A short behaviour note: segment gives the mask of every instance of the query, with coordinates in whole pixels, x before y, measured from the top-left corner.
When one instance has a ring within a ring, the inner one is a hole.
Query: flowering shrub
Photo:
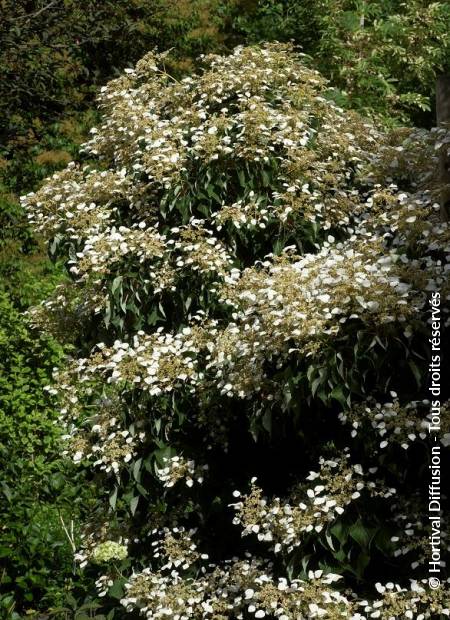
[[[237,48],[230,57],[202,57],[198,74],[177,81],[164,71],[163,56],[149,54],[102,90],[99,100],[104,119],[82,151],[83,162],[71,164],[22,201],[33,223],[48,238],[51,255],[64,258],[72,280],[29,316],[34,325],[72,341],[80,353],[59,370],[49,391],[58,399],[67,432],[67,451],[76,462],[91,463],[103,480],[105,509],[88,525],[77,560],[98,566],[97,588],[104,600],[121,599],[121,613],[139,611],[149,619],[316,618],[436,618],[450,615],[447,585],[432,591],[422,581],[427,572],[422,547],[403,550],[408,502],[418,501],[417,515],[425,515],[423,489],[427,435],[422,430],[428,411],[419,394],[428,368],[428,297],[448,298],[449,230],[436,209],[434,134],[423,133],[417,146],[408,135],[389,136],[359,116],[339,109],[320,74],[306,67],[289,46],[272,44],[259,48]],[[409,580],[411,565],[418,556],[414,581]],[[424,519],[416,528],[422,537],[428,526]],[[417,160],[426,166],[414,173]]]

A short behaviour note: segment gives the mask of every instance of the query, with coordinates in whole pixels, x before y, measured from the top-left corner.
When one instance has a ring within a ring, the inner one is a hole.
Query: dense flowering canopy
[[[437,148],[445,148],[445,131],[417,136],[418,147],[409,136],[391,137],[357,115],[337,107],[321,75],[307,67],[290,47],[272,43],[262,48],[237,48],[230,57],[204,57],[199,74],[176,81],[164,72],[164,55],[149,54],[99,95],[103,121],[83,150],[84,163],[73,163],[23,200],[34,225],[49,239],[51,254],[65,258],[71,280],[56,290],[54,297],[32,312],[31,321],[71,340],[80,353],[56,374],[55,392],[67,427],[68,453],[102,472],[109,502],[87,529],[77,559],[110,567],[96,581],[103,597],[119,583],[124,610],[140,610],[148,619],[320,618],[431,618],[450,615],[448,589],[429,590],[422,582],[424,563],[401,539],[414,490],[381,455],[395,449],[426,442],[424,407],[411,385],[424,371],[429,295],[448,298],[449,228],[440,222],[432,176],[436,138],[443,137]],[[391,579],[416,563],[417,579],[378,584],[389,556]],[[362,431],[369,439],[365,445],[353,439]],[[392,514],[393,495],[398,503],[397,515]],[[369,586],[358,590],[363,574]]]

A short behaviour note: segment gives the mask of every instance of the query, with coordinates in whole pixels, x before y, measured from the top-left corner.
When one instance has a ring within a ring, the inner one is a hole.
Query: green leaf
[[[265,412],[262,418],[262,425],[265,430],[270,434],[271,434],[272,430],[272,414],[270,410]]]
[[[112,509],[114,510],[116,506],[118,493],[118,486],[116,485],[113,490],[109,497],[109,503]]]
[[[327,530],[325,533],[325,535],[326,539],[329,546],[333,551],[337,551],[336,550],[334,546],[334,542],[333,539],[331,535]]]
[[[361,521],[359,520],[349,528],[349,534],[359,545],[364,550],[369,548],[372,539],[374,534],[374,531],[365,527]]]
[[[311,383],[311,392],[314,397],[319,387],[322,383],[322,378],[320,377],[316,377]]]
[[[121,579],[115,581],[108,591],[109,596],[118,600],[122,598],[124,593],[123,584],[123,580]]]
[[[343,408],[347,408],[348,404],[348,401],[344,394],[343,390],[341,386],[337,386],[335,387],[334,387],[330,395],[332,399],[336,400],[341,404]]]
[[[139,502],[140,496],[136,496],[132,498],[130,502],[130,510],[132,515],[134,516]]]
[[[118,288],[122,285],[123,279],[123,277],[119,275],[120,276],[115,277],[112,283],[111,290],[112,294],[114,294]]]
[[[2,481],[1,485],[2,487],[3,493],[8,501],[9,503],[12,499],[12,492],[10,488],[6,482]]]
[[[348,529],[341,520],[338,520],[330,529],[331,534],[337,539],[341,546],[344,545],[348,538]]]
[[[361,579],[363,575],[366,568],[370,562],[370,557],[371,556],[366,553],[363,552],[358,555],[356,562],[356,573]]]
[[[142,485],[138,483],[136,486],[136,488],[141,495],[145,497],[148,497],[148,491]]]
[[[417,387],[421,388],[422,380],[422,375],[419,369],[415,363],[411,358],[409,361],[408,359],[408,364],[413,374],[417,384]]]
[[[143,459],[139,457],[133,465],[133,476],[135,480],[139,482],[140,480],[140,473],[142,465]]]

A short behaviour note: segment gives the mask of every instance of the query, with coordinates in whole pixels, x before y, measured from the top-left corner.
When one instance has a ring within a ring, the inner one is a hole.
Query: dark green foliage
[[[47,257],[47,252],[40,240],[33,235],[24,213],[18,201],[18,195],[29,191],[37,186],[43,179],[62,167],[75,156],[76,149],[85,136],[89,124],[94,122],[95,113],[86,112],[71,116],[46,126],[41,123],[34,123],[35,131],[39,133],[39,140],[29,146],[27,150],[18,152],[15,157],[3,161],[3,167],[0,171],[0,276],[3,290],[7,292],[11,300],[18,309],[24,310],[30,306],[39,302],[61,278],[61,270],[56,266],[51,264]]]
[[[206,48],[214,30],[206,28],[204,12],[208,9],[208,2],[164,2],[160,0],[109,0],[105,1],[93,0],[52,0],[19,1],[1,0],[2,20],[0,26],[0,137],[20,136],[20,140],[27,140],[31,130],[29,119],[50,118],[61,112],[86,106],[93,99],[97,86],[140,57],[155,45],[164,50],[176,44],[183,56],[195,55]],[[189,36],[193,29],[198,29],[197,36]]]
[[[38,338],[28,330],[23,319],[13,307],[3,291],[0,295],[0,472],[0,617],[15,618],[13,610],[44,609],[63,600],[65,589],[69,590],[74,579],[73,556],[71,546],[62,526],[62,519],[70,532],[70,523],[84,510],[88,510],[92,493],[82,473],[74,471],[69,462],[61,457],[61,443],[56,411],[50,406],[44,387],[50,382],[53,366],[61,361],[62,351],[56,343],[48,339]]]
[[[446,2],[383,0],[368,1],[364,0],[303,0],[299,2],[295,0],[239,0],[233,4],[226,3],[230,22],[228,28],[231,36],[237,41],[242,38],[250,42],[269,40],[295,41],[305,53],[311,55],[313,64],[331,80],[331,84],[345,93],[343,102],[366,112],[382,115],[388,123],[393,117],[402,122],[432,125],[434,117],[433,108],[436,75],[450,69],[450,5]]]

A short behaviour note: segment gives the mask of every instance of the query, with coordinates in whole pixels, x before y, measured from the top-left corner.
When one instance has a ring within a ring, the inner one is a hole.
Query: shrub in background
[[[35,228],[48,239],[51,255],[65,259],[71,279],[31,314],[35,325],[75,344],[79,355],[60,370],[53,390],[68,428],[67,449],[74,461],[95,471],[105,504],[86,525],[75,559],[94,574],[104,613],[116,609],[118,617],[177,618],[295,618],[444,617],[449,615],[448,583],[431,592],[425,582],[429,525],[425,519],[429,442],[425,428],[429,408],[423,397],[428,365],[428,298],[441,299],[442,322],[447,321],[449,229],[433,206],[438,185],[432,185],[437,149],[445,147],[446,132],[388,135],[355,113],[342,111],[319,73],[306,67],[289,46],[274,44],[258,48],[237,48],[230,57],[208,56],[197,75],[178,80],[166,73],[163,56],[150,54],[101,91],[102,121],[81,153],[86,161],[69,165],[23,201]],[[442,434],[442,458],[448,458],[448,435]],[[448,403],[439,412],[448,434]]]
[[[49,261],[47,250],[41,239],[33,234],[26,217],[18,201],[17,192],[33,189],[48,175],[64,166],[75,157],[79,145],[88,133],[87,128],[96,118],[95,114],[87,112],[76,116],[47,126],[40,143],[33,146],[24,154],[19,153],[5,164],[0,173],[0,265],[1,287],[9,295],[10,299],[19,310],[25,310],[31,305],[38,303],[62,278],[61,269]]]
[[[363,111],[380,115],[388,122],[396,121],[432,126],[434,117],[433,106],[436,75],[450,69],[450,6],[446,2],[383,0],[370,1],[360,0],[321,0],[317,2],[310,0],[261,0],[257,1],[239,0],[233,4],[225,3],[229,18],[229,36],[242,37],[251,42],[268,40],[295,41],[307,53],[311,55],[315,67],[331,80],[332,85],[344,92],[348,104]]]
[[[39,0],[33,2],[2,0],[0,75],[1,79],[0,104],[1,121],[0,132],[2,142],[8,137],[12,139],[11,147],[16,148],[31,138],[36,129],[29,120],[43,121],[63,112],[89,105],[95,95],[97,86],[129,63],[137,60],[143,53],[156,46],[170,47],[174,42],[182,57],[201,51],[216,34],[209,11],[215,4],[204,0],[192,2],[163,2],[159,0],[108,1],[88,0],[81,2],[57,0],[50,2]]]
[[[3,291],[0,297],[0,468],[2,472],[0,487],[0,550],[1,564],[0,581],[1,585],[0,608],[3,613],[35,608],[44,602],[44,606],[52,602],[52,596],[57,589],[63,590],[73,571],[72,551],[61,526],[60,516],[68,522],[79,518],[78,495],[87,496],[80,488],[79,476],[60,455],[60,429],[56,426],[57,414],[45,394],[44,388],[49,382],[53,367],[61,361],[62,353],[60,348],[52,339],[38,338],[30,333],[23,319],[14,308]]]

